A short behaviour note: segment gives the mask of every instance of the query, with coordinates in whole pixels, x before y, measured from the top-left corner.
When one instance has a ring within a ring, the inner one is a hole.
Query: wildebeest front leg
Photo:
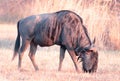
[[[79,72],[77,61],[76,56],[74,50],[68,50],[69,53],[73,61],[76,71]]]
[[[27,49],[28,45],[29,45],[30,41],[23,39],[22,40],[22,45],[19,52],[19,56],[18,67],[20,70],[21,66],[22,58],[26,49]]]
[[[60,53],[59,62],[59,66],[58,71],[60,71],[62,66],[63,58],[64,60],[65,52],[66,48],[63,46],[61,46],[60,49]]]
[[[37,47],[37,45],[32,42],[30,44],[30,49],[29,56],[36,71],[39,70],[39,69],[35,61],[35,55]]]

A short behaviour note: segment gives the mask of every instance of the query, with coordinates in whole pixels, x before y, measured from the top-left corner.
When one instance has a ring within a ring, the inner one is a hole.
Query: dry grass
[[[26,52],[23,59],[22,68],[22,69],[20,72],[17,68],[17,61],[19,60],[15,59],[12,63],[11,60],[11,59],[13,51],[9,49],[0,49],[0,60],[1,58],[0,67],[0,75],[1,75],[0,79],[4,81],[27,81],[25,80],[34,81],[40,80],[38,81],[119,81],[120,79],[120,62],[119,64],[120,58],[120,52],[106,52],[100,51],[99,58],[99,65],[97,73],[91,74],[83,73],[82,70],[79,74],[77,73],[76,72],[73,66],[73,64],[67,52],[66,55],[64,62],[63,60],[63,67],[61,72],[59,72],[57,71],[58,65],[58,60],[59,52],[57,51],[52,50],[46,51],[37,51],[36,58],[37,63],[40,69],[38,72],[35,72],[30,60]],[[108,53],[110,54],[105,54]]]
[[[8,48],[12,49],[14,47],[14,43],[17,35],[17,30],[16,25],[14,25],[8,24],[10,25],[6,24],[2,24],[1,26],[0,24],[0,48]]]
[[[81,62],[80,64],[80,68],[81,72],[79,73],[76,72],[72,61],[68,53],[66,51],[66,55],[64,60],[63,63],[62,71],[59,72],[57,71],[59,62],[59,47],[57,46],[53,46],[49,48],[41,48],[39,47],[36,54],[36,60],[40,70],[37,72],[35,72],[35,71],[30,60],[28,56],[28,49],[25,53],[22,64],[22,69],[20,72],[17,68],[18,58],[17,58],[13,61],[11,61],[11,60],[13,53],[14,44],[16,36],[16,26],[14,25],[0,25],[0,63],[0,81],[120,81],[120,60],[120,51],[99,51],[99,63],[97,72],[93,74],[83,73],[81,69]]]

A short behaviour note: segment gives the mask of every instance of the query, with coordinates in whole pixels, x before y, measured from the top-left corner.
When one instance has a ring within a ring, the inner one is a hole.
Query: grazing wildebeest
[[[18,34],[16,40],[14,51],[13,60],[17,54],[18,53],[19,53],[19,57],[18,68],[20,68],[23,55],[29,44],[30,46],[29,56],[36,71],[37,69],[38,71],[38,67],[35,61],[35,53],[38,45],[42,47],[54,45],[55,44],[60,46],[60,54],[59,69],[57,70],[61,70],[62,63],[64,58],[65,52],[67,50],[71,57],[75,66],[77,72],[78,71],[80,70],[78,68],[76,56],[78,56],[78,59],[81,58],[83,63],[83,70],[86,72],[92,72],[96,71],[96,67],[95,69],[94,66],[97,66],[97,58],[95,61],[94,59],[98,57],[96,57],[96,53],[97,51],[93,49],[95,48],[92,43],[88,35],[86,27],[83,24],[82,18],[80,16],[73,12],[68,10],[64,10],[53,13],[43,14],[30,16],[25,18],[18,21],[17,26]],[[22,44],[21,48],[20,45],[20,35],[22,39]],[[90,55],[93,58],[89,59]],[[19,51],[19,46],[20,48],[21,49]],[[88,56],[86,55],[89,54]]]

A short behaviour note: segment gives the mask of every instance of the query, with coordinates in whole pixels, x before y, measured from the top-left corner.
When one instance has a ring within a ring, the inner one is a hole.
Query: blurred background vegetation
[[[35,14],[39,14],[51,12],[55,12],[61,10],[71,10],[75,12],[81,16],[83,18],[84,24],[87,28],[89,33],[92,40],[96,37],[96,47],[97,45],[98,49],[113,50],[120,50],[120,0],[0,0],[0,24],[16,24],[19,19]]]

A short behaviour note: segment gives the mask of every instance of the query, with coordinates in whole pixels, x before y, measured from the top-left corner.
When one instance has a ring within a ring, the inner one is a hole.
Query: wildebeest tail
[[[12,58],[13,61],[14,59],[18,53],[20,45],[20,38],[19,25],[20,21],[18,21],[17,26],[17,32],[18,32],[15,44],[13,57]]]

